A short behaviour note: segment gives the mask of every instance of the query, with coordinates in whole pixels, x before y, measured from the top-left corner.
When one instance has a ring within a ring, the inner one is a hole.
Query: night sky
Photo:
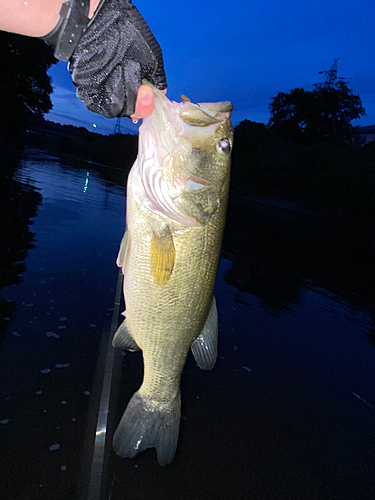
[[[180,95],[185,94],[194,102],[230,100],[234,105],[233,120],[234,126],[245,118],[259,122],[267,123],[269,119],[269,105],[272,97],[281,91],[286,92],[297,86],[310,90],[314,83],[324,82],[324,76],[317,73],[329,69],[334,59],[338,58],[338,76],[343,76],[355,94],[360,96],[367,113],[356,125],[375,125],[375,0],[306,0],[270,1],[237,0],[233,2],[205,0],[198,2],[134,0],[135,4],[149,25],[162,48],[168,82],[168,97],[172,100],[180,101]],[[65,64],[60,62],[48,71],[53,79],[54,92],[52,98],[54,108],[46,117],[52,120],[84,127],[100,133],[113,133],[117,120],[105,119],[87,110],[75,95],[75,90]],[[125,118],[120,121],[122,133],[136,130],[130,119]]]

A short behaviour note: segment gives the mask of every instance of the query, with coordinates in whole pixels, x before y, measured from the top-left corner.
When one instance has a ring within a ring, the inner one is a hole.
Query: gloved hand
[[[77,88],[77,95],[85,104],[88,109],[109,118],[125,116],[131,116],[134,112],[138,89],[141,84],[141,80],[145,78],[160,90],[166,89],[167,85],[163,64],[162,52],[160,47],[140,13],[130,0],[106,0],[103,5],[94,16],[86,30],[81,37],[69,63],[69,69],[74,84]]]

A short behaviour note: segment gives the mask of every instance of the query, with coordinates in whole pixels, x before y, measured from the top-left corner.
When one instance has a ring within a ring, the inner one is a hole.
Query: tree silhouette
[[[27,116],[34,115],[41,116],[52,108],[50,97],[52,90],[51,79],[47,74],[48,67],[57,62],[53,55],[51,49],[42,40],[0,31],[0,64],[1,68],[0,79],[0,135],[9,136],[22,129]]]
[[[343,79],[337,77],[321,84],[315,84],[313,91],[307,91],[302,88],[296,88],[287,93],[279,92],[272,100],[270,107],[271,116],[268,126],[275,134],[284,139],[290,140],[301,144],[310,145],[314,143],[331,141],[339,143],[349,143],[353,141],[355,128],[350,122],[366,114],[359,96],[354,94]]]

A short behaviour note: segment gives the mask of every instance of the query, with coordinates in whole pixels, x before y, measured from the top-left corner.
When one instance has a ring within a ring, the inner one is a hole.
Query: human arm
[[[42,37],[48,34],[55,27],[59,20],[59,14],[63,0],[0,0],[0,30],[11,32],[33,37]],[[90,7],[88,17],[91,19],[98,5],[100,0],[90,0]]]
[[[127,0],[107,0],[92,23],[82,35],[70,61],[69,67],[74,83],[77,87],[77,95],[86,104],[87,108],[108,117],[119,116],[128,116],[132,110],[131,118],[136,120],[151,114],[154,106],[154,98],[152,90],[149,86],[140,85],[141,79],[145,77],[165,93],[166,83],[161,52],[160,48],[146,24],[135,7]],[[43,37],[52,31],[60,19],[61,0],[0,0],[0,29],[35,37]],[[99,0],[91,0],[88,18],[92,17],[99,4]],[[108,33],[112,39],[112,44],[106,42]],[[129,58],[135,63],[129,65]],[[134,68],[139,70],[134,74]],[[108,73],[108,66],[112,67]],[[129,54],[129,48],[133,55]]]

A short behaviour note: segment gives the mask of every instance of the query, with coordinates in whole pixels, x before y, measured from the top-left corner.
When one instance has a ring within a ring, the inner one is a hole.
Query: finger
[[[141,85],[138,90],[135,111],[131,118],[136,120],[141,119],[151,114],[154,108],[154,96],[153,89],[148,85]]]
[[[149,116],[152,112],[154,108],[154,93],[152,87],[148,85],[141,85],[138,90],[135,111],[130,117],[134,120],[138,120]],[[166,89],[161,91],[165,96],[166,92]]]

